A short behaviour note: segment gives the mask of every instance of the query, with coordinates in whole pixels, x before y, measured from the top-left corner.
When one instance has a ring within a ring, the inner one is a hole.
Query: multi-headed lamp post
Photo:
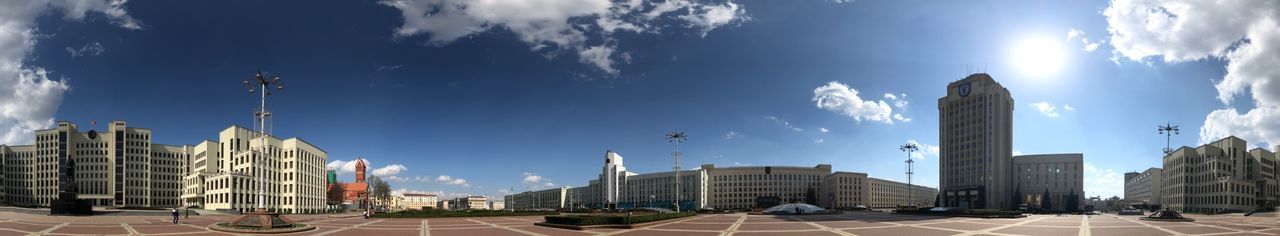
[[[911,156],[913,152],[918,150],[918,146],[913,143],[908,143],[899,147],[901,150],[907,153],[906,167],[906,173],[908,176],[908,196],[907,200],[908,206],[912,206],[914,201],[913,196],[913,187],[911,182],[913,173],[913,164],[914,162]]]
[[[248,79],[243,82],[248,89],[249,93],[259,92],[260,96],[260,106],[255,113],[255,124],[259,129],[257,133],[259,145],[258,152],[254,157],[255,159],[253,167],[253,175],[256,181],[257,195],[257,205],[259,210],[265,210],[265,195],[263,186],[266,181],[262,168],[262,163],[268,159],[266,155],[267,138],[266,119],[272,115],[265,107],[265,101],[267,96],[272,94],[271,90],[283,90],[283,84],[279,75],[269,77],[258,71],[254,78]]]
[[[1180,134],[1179,126],[1170,124],[1167,121],[1166,125],[1162,125],[1158,126],[1158,133],[1167,135],[1166,144],[1166,148],[1164,148],[1164,154],[1168,155],[1170,153],[1174,151],[1171,147],[1171,136],[1173,135]]]
[[[680,178],[679,171],[680,173],[679,159],[681,155],[679,148],[680,144],[687,139],[687,135],[683,132],[678,131],[674,131],[666,135],[666,140],[671,143],[674,143],[675,147],[675,152],[673,152],[674,164],[673,170],[675,179],[674,184],[674,197],[675,211],[680,212],[680,207],[679,201],[680,195]]]

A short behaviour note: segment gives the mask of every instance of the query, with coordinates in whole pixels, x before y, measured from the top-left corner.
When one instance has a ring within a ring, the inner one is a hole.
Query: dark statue
[[[78,199],[78,188],[75,178],[75,168],[76,164],[73,158],[65,158],[59,167],[59,183],[58,187],[59,191],[58,196],[50,205],[50,215],[92,215],[92,208],[90,200],[82,199]]]

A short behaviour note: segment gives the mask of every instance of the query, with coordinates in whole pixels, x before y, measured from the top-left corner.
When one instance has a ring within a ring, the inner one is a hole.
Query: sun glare
[[[1061,46],[1057,41],[1044,38],[1027,38],[1018,43],[1013,50],[1013,63],[1025,74],[1036,77],[1042,77],[1055,74],[1061,69],[1064,59],[1063,51]]]

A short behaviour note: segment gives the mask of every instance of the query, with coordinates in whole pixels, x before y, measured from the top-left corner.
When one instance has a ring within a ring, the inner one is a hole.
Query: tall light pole
[[[268,132],[266,119],[272,115],[266,108],[265,105],[266,96],[271,95],[271,90],[283,90],[283,84],[278,74],[269,78],[260,71],[258,71],[254,78],[245,80],[243,84],[247,87],[250,94],[254,93],[256,89],[260,96],[260,106],[255,112],[255,125],[259,129],[257,133],[259,144],[258,152],[254,156],[253,175],[257,191],[257,207],[259,211],[265,211],[265,195],[263,186],[266,181],[262,169],[262,162],[268,160],[266,156],[267,152],[267,142]]]
[[[911,156],[913,152],[918,150],[918,146],[912,143],[908,143],[899,147],[901,150],[907,153],[906,167],[906,173],[908,177],[908,196],[907,201],[909,206],[913,205],[913,187],[912,185],[913,165],[914,162]]]
[[[1162,151],[1167,155],[1174,151],[1171,147],[1171,136],[1176,134],[1180,134],[1179,126],[1170,124],[1172,123],[1167,122],[1166,125],[1162,125],[1158,126],[1158,133],[1167,135],[1166,144],[1166,148]]]
[[[673,152],[674,164],[673,170],[675,179],[674,184],[674,197],[675,211],[679,212],[680,210],[679,200],[680,190],[680,178],[679,171],[680,173],[679,159],[681,155],[679,147],[682,142],[687,140],[687,135],[683,132],[678,131],[674,131],[666,135],[666,140],[671,143],[674,143],[675,147],[675,152]]]

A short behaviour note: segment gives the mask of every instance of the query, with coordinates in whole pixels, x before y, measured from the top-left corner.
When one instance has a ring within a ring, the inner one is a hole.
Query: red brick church
[[[327,189],[332,189],[334,185],[341,184],[344,190],[343,196],[343,204],[350,206],[348,207],[363,209],[368,201],[369,193],[368,194],[369,187],[365,180],[366,172],[366,162],[361,158],[356,159],[355,182],[351,183],[335,183],[331,182]]]

